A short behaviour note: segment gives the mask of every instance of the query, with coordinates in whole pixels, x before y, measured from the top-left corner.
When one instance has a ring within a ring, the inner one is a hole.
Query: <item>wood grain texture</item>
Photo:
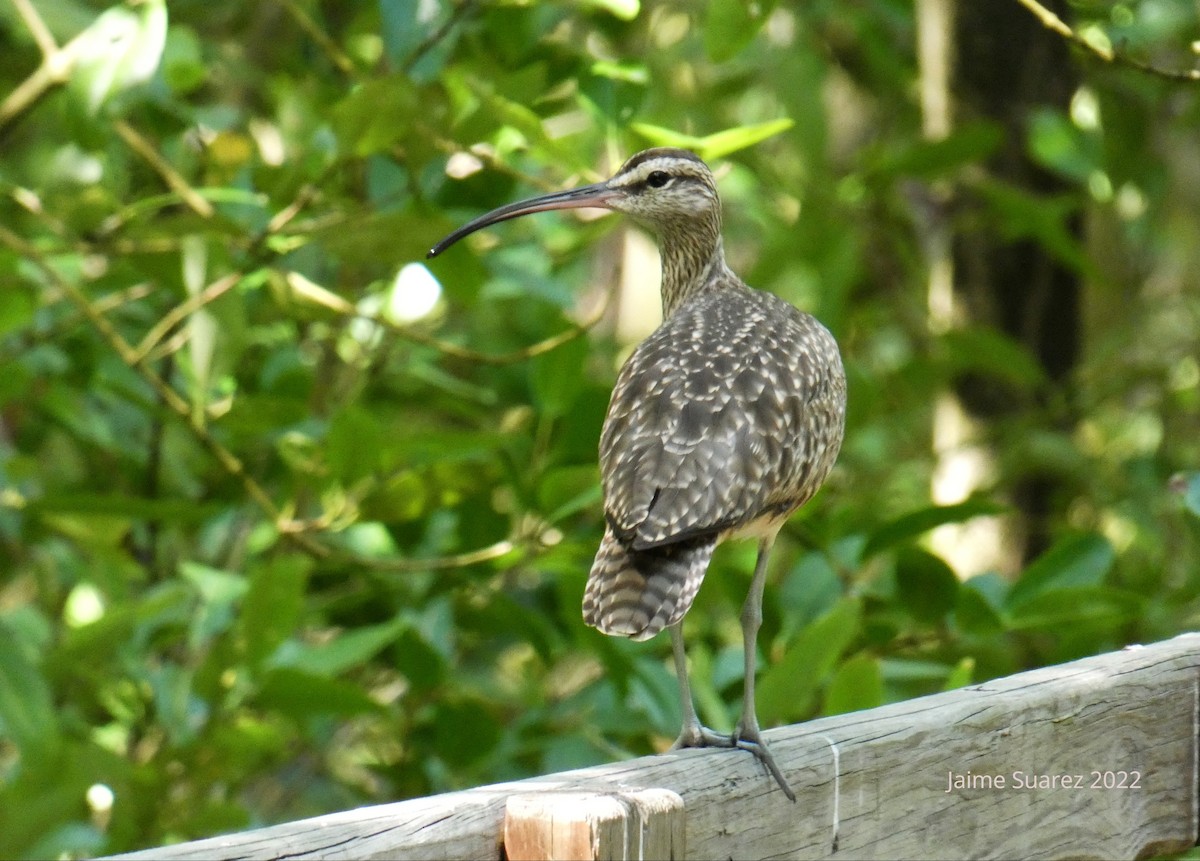
[[[722,750],[684,751],[336,814],[124,856],[143,859],[282,858],[501,859],[506,806],[512,796],[573,793],[598,797],[601,805],[648,790],[666,789],[682,798],[688,858],[1136,858],[1197,844],[1197,715],[1200,710],[1200,635],[1188,634],[1164,642],[1124,650],[885,707],[782,728],[766,733],[777,759],[796,791],[797,803],[790,803],[749,752]],[[1126,788],[1111,786],[1124,771]],[[953,774],[965,782],[952,789]]]
[[[542,792],[510,796],[507,800],[504,823],[504,847],[509,861],[592,861],[631,861],[635,859],[684,859],[685,820],[683,800],[676,793],[662,789],[648,789],[634,792],[614,794]]]

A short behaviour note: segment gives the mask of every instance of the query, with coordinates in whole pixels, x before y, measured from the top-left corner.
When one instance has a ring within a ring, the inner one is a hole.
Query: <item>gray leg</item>
[[[683,719],[681,732],[671,749],[699,747],[734,747],[734,740],[705,727],[700,723],[695,710],[689,686],[686,656],[681,628],[682,621],[669,628],[672,643],[675,667],[678,681]]]
[[[757,560],[749,593],[745,602],[741,616],[744,644],[744,687],[742,716],[731,738],[736,746],[753,752],[774,777],[789,800],[795,801],[795,796],[773,757],[761,733],[756,713],[755,691],[757,635],[762,621],[762,603],[767,567],[767,561],[773,542],[773,537],[760,542]]]

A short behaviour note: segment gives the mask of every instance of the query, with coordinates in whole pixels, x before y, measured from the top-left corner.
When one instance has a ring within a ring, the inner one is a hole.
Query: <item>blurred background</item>
[[[596,460],[600,425],[619,363],[658,322],[658,261],[651,240],[630,223],[594,212],[538,215],[492,228],[426,265],[430,244],[471,217],[515,198],[603,179],[634,151],[656,144],[690,146],[713,165],[724,201],[728,260],[747,281],[817,315],[840,339],[850,380],[847,440],[827,488],[785,527],[773,556],[760,647],[759,715],[767,726],[873,706],[1191,630],[1200,610],[1200,85],[1186,78],[1200,51],[1200,8],[1194,0],[1035,2],[650,0],[133,2],[0,1],[0,857],[73,857],[138,848],[660,751],[672,742],[680,721],[667,643],[611,640],[581,624],[580,595],[603,526]],[[685,626],[701,718],[724,730],[736,720],[742,668],[738,614],[753,564],[754,544],[722,548]],[[1057,13],[1075,41],[1046,27],[1034,12]]]

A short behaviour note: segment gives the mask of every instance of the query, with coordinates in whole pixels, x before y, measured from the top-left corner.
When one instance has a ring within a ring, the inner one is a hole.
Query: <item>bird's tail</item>
[[[716,544],[715,535],[636,551],[624,544],[608,528],[599,548],[587,582],[583,603],[583,616],[586,623],[609,635],[627,636],[635,640],[645,640],[679,621],[690,607],[699,589]]]

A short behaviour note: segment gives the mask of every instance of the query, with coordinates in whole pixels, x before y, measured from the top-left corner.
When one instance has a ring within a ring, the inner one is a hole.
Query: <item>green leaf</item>
[[[998,611],[977,588],[972,587],[971,581],[966,581],[958,591],[955,613],[955,621],[960,630],[969,635],[990,636],[1002,630],[1004,625],[1002,617]]]
[[[1135,594],[1105,587],[1069,587],[1034,595],[1012,609],[1007,627],[1011,630],[1043,629],[1062,637],[1072,626],[1084,626],[1108,631],[1143,614],[1144,601]]]
[[[691,150],[705,160],[714,160],[754,145],[789,129],[794,125],[793,119],[785,118],[766,122],[743,126],[719,132],[703,137],[697,137],[676,132],[672,130],[644,123],[632,123],[631,128],[654,145],[679,147]]]
[[[386,526],[377,522],[364,522],[360,521],[345,529],[339,535],[339,544],[349,552],[363,556],[379,558],[394,556],[397,551],[396,543]]]
[[[340,149],[347,155],[361,157],[388,150],[407,133],[414,118],[420,114],[417,89],[406,75],[399,74],[366,80],[332,108],[332,125],[337,135]]]
[[[1089,176],[1100,164],[1100,142],[1098,136],[1087,133],[1074,124],[1062,111],[1045,108],[1033,111],[1027,122],[1028,131],[1027,142],[1028,150],[1034,161],[1077,182],[1086,182]]]
[[[258,564],[251,569],[249,588],[243,604],[241,619],[241,632],[245,643],[249,662],[254,665],[260,664],[295,632],[303,612],[307,578],[313,564],[309,557],[294,555],[281,555],[272,558],[264,564]]]
[[[163,79],[175,93],[182,95],[192,92],[202,86],[208,77],[209,68],[204,59],[201,43],[195,32],[191,28],[174,26],[168,29],[162,60]]]
[[[1004,140],[1003,129],[996,123],[979,122],[963,126],[945,138],[935,141],[920,139],[912,140],[906,147],[889,153],[870,168],[872,172],[892,176],[912,176],[929,179],[943,176],[965,165],[983,160],[993,153]]]
[[[24,290],[6,288],[3,302],[0,302],[0,337],[10,332],[24,327],[32,321],[37,304],[33,296]]]
[[[1052,256],[1075,271],[1089,277],[1102,277],[1085,253],[1079,239],[1070,223],[1080,208],[1080,200],[1077,195],[1065,194],[1053,195],[1035,194],[1017,186],[990,179],[979,183],[975,187],[981,198],[987,205],[988,213],[1003,236],[1010,240],[1033,239]]]
[[[868,654],[861,654],[849,659],[838,667],[831,678],[825,694],[824,714],[833,715],[881,706],[884,700],[884,692],[882,674],[878,658]]]
[[[423,38],[427,38],[430,26],[434,24],[430,11],[438,7],[433,4],[423,4],[418,0],[379,0],[381,23],[380,32],[388,60],[394,68],[402,68],[405,62],[421,44]]]
[[[947,352],[948,361],[951,369],[960,373],[966,371],[981,372],[1025,388],[1032,388],[1047,382],[1043,366],[1030,354],[1029,349],[1012,338],[995,330],[974,327],[969,329],[952,330],[941,335],[939,340]]]
[[[901,550],[897,557],[896,579],[899,601],[914,618],[927,623],[937,623],[956,606],[960,584],[954,572],[942,558],[920,548],[910,547]]]
[[[326,456],[329,466],[338,477],[349,483],[372,474],[379,466],[382,452],[387,446],[384,430],[377,418],[365,408],[356,404],[351,404],[337,413],[331,420],[326,436]]]
[[[173,662],[165,662],[147,667],[145,676],[153,695],[154,710],[159,724],[164,728],[172,744],[183,745],[190,744],[198,738],[206,723],[210,713],[209,705],[196,689],[196,670]]]
[[[538,487],[539,508],[546,513],[547,522],[556,523],[571,515],[594,506],[598,508],[602,496],[598,472],[594,465],[565,467],[552,470],[543,477]]]
[[[329,642],[318,645],[288,643],[277,651],[272,662],[276,666],[287,667],[310,674],[328,677],[335,676],[349,669],[360,666],[398,638],[408,625],[405,620],[398,618],[386,623],[360,628],[344,632]]]
[[[150,79],[158,68],[166,41],[168,20],[166,0],[145,0],[137,11],[123,5],[107,8],[73,43],[76,62],[70,81],[70,87],[81,95],[89,111],[95,113],[110,98]]]
[[[934,506],[906,514],[875,529],[869,537],[863,551],[864,559],[881,551],[909,541],[942,524],[963,522],[978,516],[1002,513],[1006,508],[990,500],[977,497],[956,504],[944,506]]]
[[[857,636],[861,628],[862,612],[858,598],[844,598],[828,612],[801,631],[787,648],[782,658],[762,675],[757,692],[759,718],[766,724],[800,719],[810,713],[819,686],[833,669],[839,657]]]
[[[418,520],[430,510],[430,493],[426,481],[415,471],[405,470],[393,474],[384,483],[374,485],[371,491],[362,501],[362,516],[369,520],[381,521],[385,523],[396,523]]]
[[[161,522],[180,523],[194,523],[208,519],[224,510],[224,504],[171,497],[147,498],[129,494],[99,493],[51,493],[30,502],[27,510],[43,515],[74,514],[104,515],[112,519],[121,518],[153,519]]]
[[[629,680],[627,701],[630,708],[635,710],[649,726],[654,727],[664,734],[677,732],[680,718],[679,699],[673,693],[677,688],[676,680],[668,671],[664,662],[656,658],[640,654],[633,659],[633,672]]]
[[[923,683],[944,681],[951,671],[947,664],[939,661],[907,658],[889,658],[880,661],[883,676],[886,682],[893,683]]]
[[[689,643],[687,651],[691,688],[696,708],[703,724],[719,732],[729,732],[735,724],[729,708],[719,689],[729,680],[724,675],[717,672],[712,654],[704,641]],[[741,668],[734,670],[737,679],[741,679],[744,672]],[[730,663],[741,664],[740,654]]]
[[[823,550],[815,550],[804,554],[781,580],[774,593],[780,605],[788,609],[781,622],[781,637],[787,638],[832,608],[842,596],[843,588],[836,566],[841,562],[836,556]]]
[[[1099,586],[1114,564],[1115,554],[1111,544],[1103,537],[1094,533],[1079,533],[1065,536],[1035,560],[1022,574],[1009,593],[1006,606],[1009,611],[1014,611],[1036,599],[1058,590]]]
[[[440,431],[419,431],[407,432],[402,428],[391,438],[394,445],[405,453],[407,465],[414,467],[478,461],[491,459],[511,441],[511,435],[496,431],[476,431],[447,428]]]
[[[975,669],[975,658],[966,655],[955,666],[948,676],[943,687],[943,691],[954,690],[966,686],[973,681]]]
[[[705,50],[711,60],[717,63],[725,62],[735,56],[751,42],[768,19],[776,4],[776,0],[709,0],[703,33]]]
[[[537,356],[530,362],[529,370],[534,399],[543,412],[552,417],[559,417],[568,412],[578,396],[582,385],[584,363],[588,354],[588,342],[583,338],[573,338],[550,351]]]
[[[264,677],[255,700],[260,708],[276,710],[294,719],[302,719],[325,714],[348,716],[377,710],[379,706],[355,683],[309,673],[293,668],[281,667],[272,670]]]
[[[649,83],[649,74],[645,66],[639,63],[627,63],[607,61],[598,61],[591,66],[590,73],[579,79],[580,94],[586,104],[593,106],[602,122],[624,125],[635,115],[646,94]]]
[[[61,660],[88,663],[98,666],[134,643],[139,643],[164,628],[181,628],[194,616],[195,591],[188,585],[174,579],[143,592],[133,601],[108,607],[102,617],[92,623],[65,631],[57,657]]]
[[[395,651],[396,656],[395,669],[406,677],[416,690],[431,691],[444,680],[447,666],[442,654],[430,644],[420,631],[412,627],[404,629],[396,641]]]
[[[501,736],[501,724],[488,707],[488,703],[475,698],[464,698],[439,703],[436,708],[434,723],[435,748],[438,755],[451,764],[460,767],[475,761],[487,754],[496,746]]]
[[[226,631],[233,622],[235,607],[248,590],[249,584],[243,576],[223,571],[193,562],[180,563],[180,577],[193,586],[200,599],[199,606],[193,618],[189,638],[190,648],[198,649],[212,638]]]
[[[30,659],[28,651],[4,621],[0,619],[0,736],[11,739],[23,756],[36,760],[52,756],[59,743],[57,715],[54,706],[52,692],[43,674]]]
[[[492,81],[471,78],[468,82],[478,97],[482,99],[497,125],[507,126],[546,153],[566,166],[572,166],[578,158],[578,153],[575,149],[564,146],[561,142],[549,136],[541,117],[529,107],[498,92]]]

